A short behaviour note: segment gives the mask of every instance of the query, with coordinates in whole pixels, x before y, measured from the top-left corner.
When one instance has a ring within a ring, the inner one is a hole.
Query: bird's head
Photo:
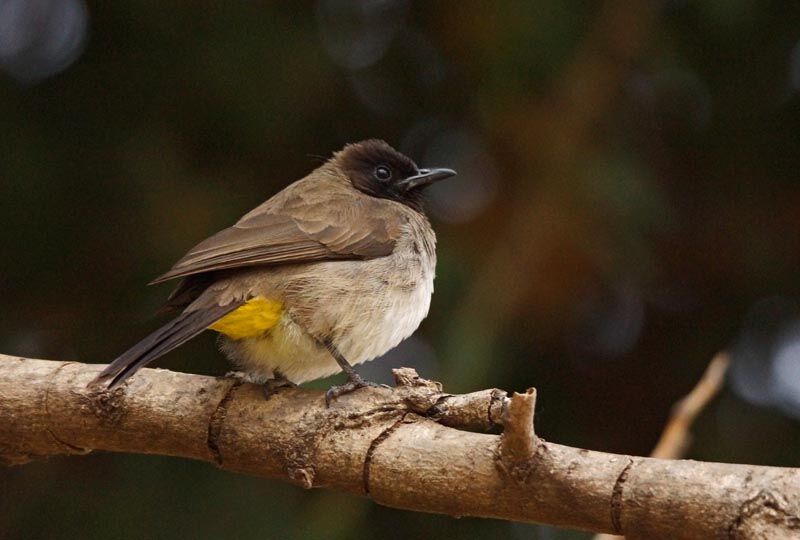
[[[420,168],[409,158],[396,150],[382,140],[372,139],[348,145],[334,155],[333,162],[347,177],[355,188],[371,196],[394,200],[410,207],[418,211],[422,211],[422,192],[427,186],[456,174],[454,170],[443,168]]]

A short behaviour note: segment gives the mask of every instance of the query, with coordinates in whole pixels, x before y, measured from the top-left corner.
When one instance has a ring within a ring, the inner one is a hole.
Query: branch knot
[[[533,460],[541,444],[534,431],[534,417],[536,398],[536,392],[535,388],[529,388],[525,393],[521,394],[515,392],[507,403],[502,413],[502,421],[504,428],[499,444],[499,457],[497,464],[501,471],[519,483],[526,483],[534,465]]]

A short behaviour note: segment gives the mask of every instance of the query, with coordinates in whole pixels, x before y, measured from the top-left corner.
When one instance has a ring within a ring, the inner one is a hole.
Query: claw
[[[330,407],[332,401],[343,395],[350,393],[358,389],[366,387],[378,387],[385,386],[372,382],[366,381],[355,373],[347,382],[341,385],[337,385],[333,386],[326,391],[325,396],[326,407]]]
[[[226,378],[233,379],[240,382],[249,382],[248,376],[245,372],[241,371],[228,371],[223,377]]]
[[[268,400],[283,389],[290,388],[296,388],[298,385],[290,381],[284,377],[275,377],[263,382],[262,389],[265,399]]]

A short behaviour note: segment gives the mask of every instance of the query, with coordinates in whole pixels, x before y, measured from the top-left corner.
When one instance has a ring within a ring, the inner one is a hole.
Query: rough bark
[[[633,457],[567,447],[544,441],[533,434],[534,391],[509,397],[494,389],[461,396],[445,395],[437,383],[421,380],[410,370],[399,370],[397,388],[368,388],[343,397],[327,409],[321,391],[288,388],[266,401],[259,387],[233,380],[146,369],[118,390],[108,392],[86,387],[102,366],[0,356],[0,459],[9,464],[21,464],[36,458],[62,454],[83,454],[96,450],[172,455],[212,462],[223,469],[270,478],[287,479],[303,487],[325,487],[368,496],[380,504],[419,511],[545,523],[600,532],[623,534],[628,538],[795,538],[800,536],[800,471],[795,469]],[[469,432],[458,428],[486,429],[503,424],[503,435]]]
[[[691,427],[697,417],[721,390],[724,385],[725,377],[730,361],[729,354],[725,351],[721,351],[714,357],[696,385],[690,392],[674,405],[671,416],[650,456],[663,459],[679,459],[684,457],[690,446],[692,438]],[[594,536],[594,540],[624,540],[624,536],[601,533]]]

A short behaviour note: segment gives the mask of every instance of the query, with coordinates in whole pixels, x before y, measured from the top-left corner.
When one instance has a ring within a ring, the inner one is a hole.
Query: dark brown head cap
[[[422,211],[422,192],[425,187],[437,181],[456,174],[451,169],[419,169],[411,159],[396,150],[382,140],[370,139],[361,142],[347,145],[332,158],[332,163],[346,175],[356,189],[374,197],[390,199],[404,204],[418,211]]]

